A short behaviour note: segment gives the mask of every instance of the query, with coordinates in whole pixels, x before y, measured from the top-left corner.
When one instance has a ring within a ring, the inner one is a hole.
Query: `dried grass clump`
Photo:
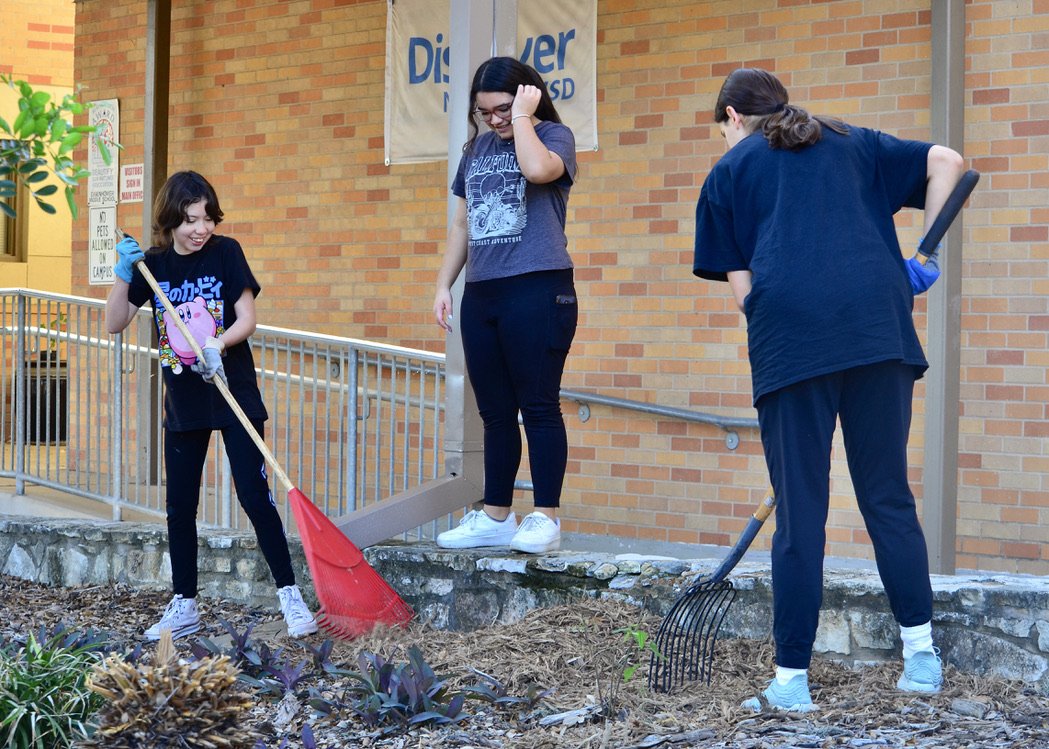
[[[258,737],[246,727],[248,715],[253,706],[254,699],[237,680],[239,671],[227,655],[207,657],[194,662],[176,660],[170,632],[164,631],[158,647],[154,665],[131,664],[121,657],[111,656],[95,668],[88,684],[89,689],[103,696],[110,704],[99,713],[98,728],[91,741],[83,746],[113,749],[159,749],[191,746],[212,749],[246,749],[254,746]]]

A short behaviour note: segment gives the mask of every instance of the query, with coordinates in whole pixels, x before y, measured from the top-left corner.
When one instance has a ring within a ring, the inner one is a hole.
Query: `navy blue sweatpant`
[[[166,509],[174,593],[189,598],[196,597],[198,580],[196,520],[202,474],[212,430],[165,431]],[[278,588],[296,583],[283,524],[269,490],[263,456],[242,425],[237,423],[221,430],[238,499],[253,526],[261,549]],[[259,434],[263,435],[263,422],[252,421]]]
[[[519,411],[527,439],[535,507],[558,508],[567,461],[567,437],[560,406],[560,385],[567,355],[576,329],[578,310],[571,269],[531,273],[465,284],[460,313],[465,362],[484,427],[484,502],[489,505],[507,507],[512,504],[514,482],[520,465],[522,447],[518,415]]]
[[[897,362],[881,362],[809,379],[760,397],[756,404],[765,454],[778,503],[772,549],[774,627],[777,665],[789,668],[808,668],[822,601],[825,530],[829,506],[829,477],[832,439],[838,417],[841,422],[847,460],[858,504],[874,547],[877,566],[895,619],[902,626],[916,626],[932,620],[932,595],[926,544],[907,479],[906,448],[911,420],[914,367]]]

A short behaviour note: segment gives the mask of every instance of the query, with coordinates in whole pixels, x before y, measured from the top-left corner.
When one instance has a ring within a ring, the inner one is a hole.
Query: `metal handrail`
[[[726,432],[725,443],[728,450],[735,450],[739,444],[738,429],[756,429],[760,426],[757,419],[719,415],[609,396],[598,393],[561,389],[560,394],[561,400],[570,401],[579,404],[578,417],[584,424],[590,419],[590,403],[695,423],[709,424],[720,428]],[[532,482],[518,479],[514,484],[515,490],[532,491],[534,487]]]
[[[738,429],[756,429],[759,425],[757,418],[749,418],[726,416],[631,400],[591,392],[568,390],[561,390],[560,395],[563,400],[568,400],[584,405],[593,403],[691,422],[709,424],[727,431]]]
[[[735,450],[739,444],[738,429],[757,429],[759,424],[757,419],[714,414],[626,399],[591,392],[567,390],[560,390],[560,398],[579,404],[578,416],[583,423],[589,420],[591,403],[690,422],[708,424],[722,429],[725,433],[725,445],[730,450]]]

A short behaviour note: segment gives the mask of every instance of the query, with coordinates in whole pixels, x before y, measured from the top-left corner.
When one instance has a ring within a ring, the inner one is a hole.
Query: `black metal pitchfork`
[[[688,680],[701,680],[709,683],[711,678],[716,637],[736,594],[731,582],[725,579],[745,553],[776,505],[776,499],[771,488],[751,517],[736,543],[712,575],[698,580],[691,585],[679,596],[663,619],[655,637],[655,649],[650,661],[649,686],[655,691],[666,692]]]

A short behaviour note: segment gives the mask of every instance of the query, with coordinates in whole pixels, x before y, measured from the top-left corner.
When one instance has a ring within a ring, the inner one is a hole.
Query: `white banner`
[[[430,0],[398,0],[388,3],[385,117],[385,161],[390,164],[446,160],[448,151],[449,41],[449,3]],[[518,58],[541,73],[562,121],[574,131],[578,151],[598,149],[596,111],[596,0],[528,0],[518,3]]]

